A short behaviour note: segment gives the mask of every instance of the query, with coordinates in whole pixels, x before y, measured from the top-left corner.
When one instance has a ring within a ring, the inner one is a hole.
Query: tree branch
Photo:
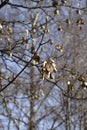
[[[8,5],[6,4],[10,1],[8,0],[3,1],[0,5],[0,9],[6,5]]]

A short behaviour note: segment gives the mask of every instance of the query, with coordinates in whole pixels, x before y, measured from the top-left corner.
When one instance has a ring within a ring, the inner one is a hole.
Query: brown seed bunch
[[[59,14],[59,10],[57,9],[55,9],[54,12],[55,15],[58,15]]]
[[[35,54],[32,61],[34,65],[38,65],[40,61],[40,59],[39,54],[38,56],[35,52]]]
[[[62,28],[60,24],[58,27],[58,31],[62,31]]]
[[[83,82],[85,79],[81,74],[78,78],[79,81]]]
[[[62,46],[58,45],[55,46],[55,47],[58,51],[62,52],[63,50],[62,51]]]
[[[53,7],[58,7],[58,1],[57,0],[53,0],[53,4],[52,2]]]
[[[46,29],[44,30],[45,34],[49,34],[50,30],[49,32],[49,29]]]
[[[68,25],[72,24],[71,23],[70,19],[66,19],[67,26]]]
[[[81,25],[85,24],[85,21],[82,19],[77,20],[76,22],[78,26]]]
[[[43,66],[43,80],[47,78],[50,78],[51,74],[53,71],[57,71],[56,65],[54,61],[55,60],[49,59],[48,61],[44,61]]]
[[[67,83],[69,92],[72,92],[73,88],[73,85],[71,81],[68,81]]]
[[[49,39],[49,43],[52,45],[54,42],[52,39]]]
[[[76,13],[80,15],[81,15],[81,11],[80,10],[76,10]]]
[[[60,1],[64,4],[67,4],[67,0],[62,0]]]

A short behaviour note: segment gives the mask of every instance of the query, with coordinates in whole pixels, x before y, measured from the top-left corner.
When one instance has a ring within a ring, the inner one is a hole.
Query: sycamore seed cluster
[[[51,73],[54,71],[57,71],[57,68],[54,60],[52,59],[47,60],[49,61],[44,61],[43,66],[43,80],[47,79],[45,78],[50,78],[51,77]]]

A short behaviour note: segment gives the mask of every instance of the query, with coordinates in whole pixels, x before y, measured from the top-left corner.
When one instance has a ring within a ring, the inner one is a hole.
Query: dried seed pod
[[[49,32],[49,29],[46,29],[44,30],[45,34],[49,34],[50,30]]]
[[[36,33],[36,29],[35,28],[31,31],[34,33]]]
[[[40,61],[40,59],[39,55],[35,54],[32,61],[34,65],[38,65]]]
[[[80,83],[82,84],[81,85],[83,89],[87,89],[87,82],[85,81]]]
[[[72,83],[69,81],[66,83],[69,85]]]
[[[71,23],[70,19],[66,19],[67,26],[68,25],[72,24]]]
[[[14,99],[13,103],[17,106],[18,106],[18,103],[16,99]]]
[[[38,11],[35,15],[33,22],[33,26],[35,26],[37,22],[39,15]]]
[[[62,28],[60,24],[58,27],[58,31],[62,31]]]
[[[62,52],[63,50],[62,51],[62,46],[58,45],[55,46],[58,51]]]
[[[81,10],[76,10],[76,13],[80,15],[81,15]]]
[[[87,82],[85,80],[84,84],[84,88],[82,88],[86,90],[87,88]]]
[[[28,49],[29,47],[28,39],[26,39],[24,43],[25,43],[26,48]]]
[[[38,100],[39,100],[39,95],[35,95],[35,99]]]
[[[52,2],[53,7],[58,7],[58,1],[57,0],[53,0],[53,4]]]
[[[7,26],[7,30],[10,34],[11,33],[13,32],[12,28],[8,27]]]
[[[0,29],[4,28],[3,27],[1,23],[0,24]]]
[[[9,58],[10,57],[11,58],[13,54],[10,50],[8,53]]]
[[[87,82],[85,81],[84,83],[87,88]]]
[[[80,25],[82,23],[80,22],[82,21],[78,20],[76,21],[77,25]]]
[[[77,25],[79,26],[86,23],[85,22],[83,19],[80,19],[76,21]]]
[[[58,9],[55,9],[54,12],[55,15],[59,15],[59,13],[60,13]]]
[[[52,45],[54,42],[52,39],[49,39],[49,43]]]
[[[50,78],[51,77],[51,73],[54,71],[57,71],[56,65],[54,61],[55,60],[49,59],[48,61],[44,61],[43,66],[43,80],[47,78]]]
[[[78,78],[79,81],[84,82],[85,79],[81,74]]]
[[[43,76],[43,80],[47,79],[45,78],[50,78],[51,72],[45,71],[44,70]]]
[[[32,46],[30,52],[30,53],[34,54],[35,52],[35,48],[36,47]]]
[[[49,17],[50,16],[46,16],[46,21],[48,21]]]
[[[57,71],[57,68],[55,62],[51,57],[50,59],[51,63],[53,67],[54,71]]]
[[[27,28],[25,31],[26,33],[26,35],[27,37],[29,32]]]
[[[85,22],[82,18],[81,20],[81,24],[85,24]]]
[[[42,24],[41,29],[45,30],[45,28],[46,28],[44,24],[43,26]]]
[[[71,92],[73,89],[73,85],[70,80],[69,82],[68,80],[67,84],[68,86],[68,90]]]
[[[62,0],[60,1],[64,4],[67,4],[67,0]]]

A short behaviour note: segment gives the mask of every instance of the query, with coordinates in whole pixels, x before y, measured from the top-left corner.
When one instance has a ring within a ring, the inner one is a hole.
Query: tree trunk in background
[[[30,115],[29,126],[29,130],[35,130],[36,125],[35,122],[35,114],[34,109],[35,95],[35,91],[34,78],[34,69],[35,68],[31,67],[30,72],[30,78],[31,82],[30,87],[30,96],[31,94],[30,101]]]
[[[66,100],[66,118],[65,125],[66,129],[65,127],[66,130],[71,130],[71,126],[70,123],[71,125],[70,121],[71,123],[70,119],[71,121],[70,116],[70,98],[67,97]],[[70,91],[69,93],[69,87],[67,91],[67,92],[69,96]]]
[[[2,73],[0,69],[0,90],[2,87]]]

